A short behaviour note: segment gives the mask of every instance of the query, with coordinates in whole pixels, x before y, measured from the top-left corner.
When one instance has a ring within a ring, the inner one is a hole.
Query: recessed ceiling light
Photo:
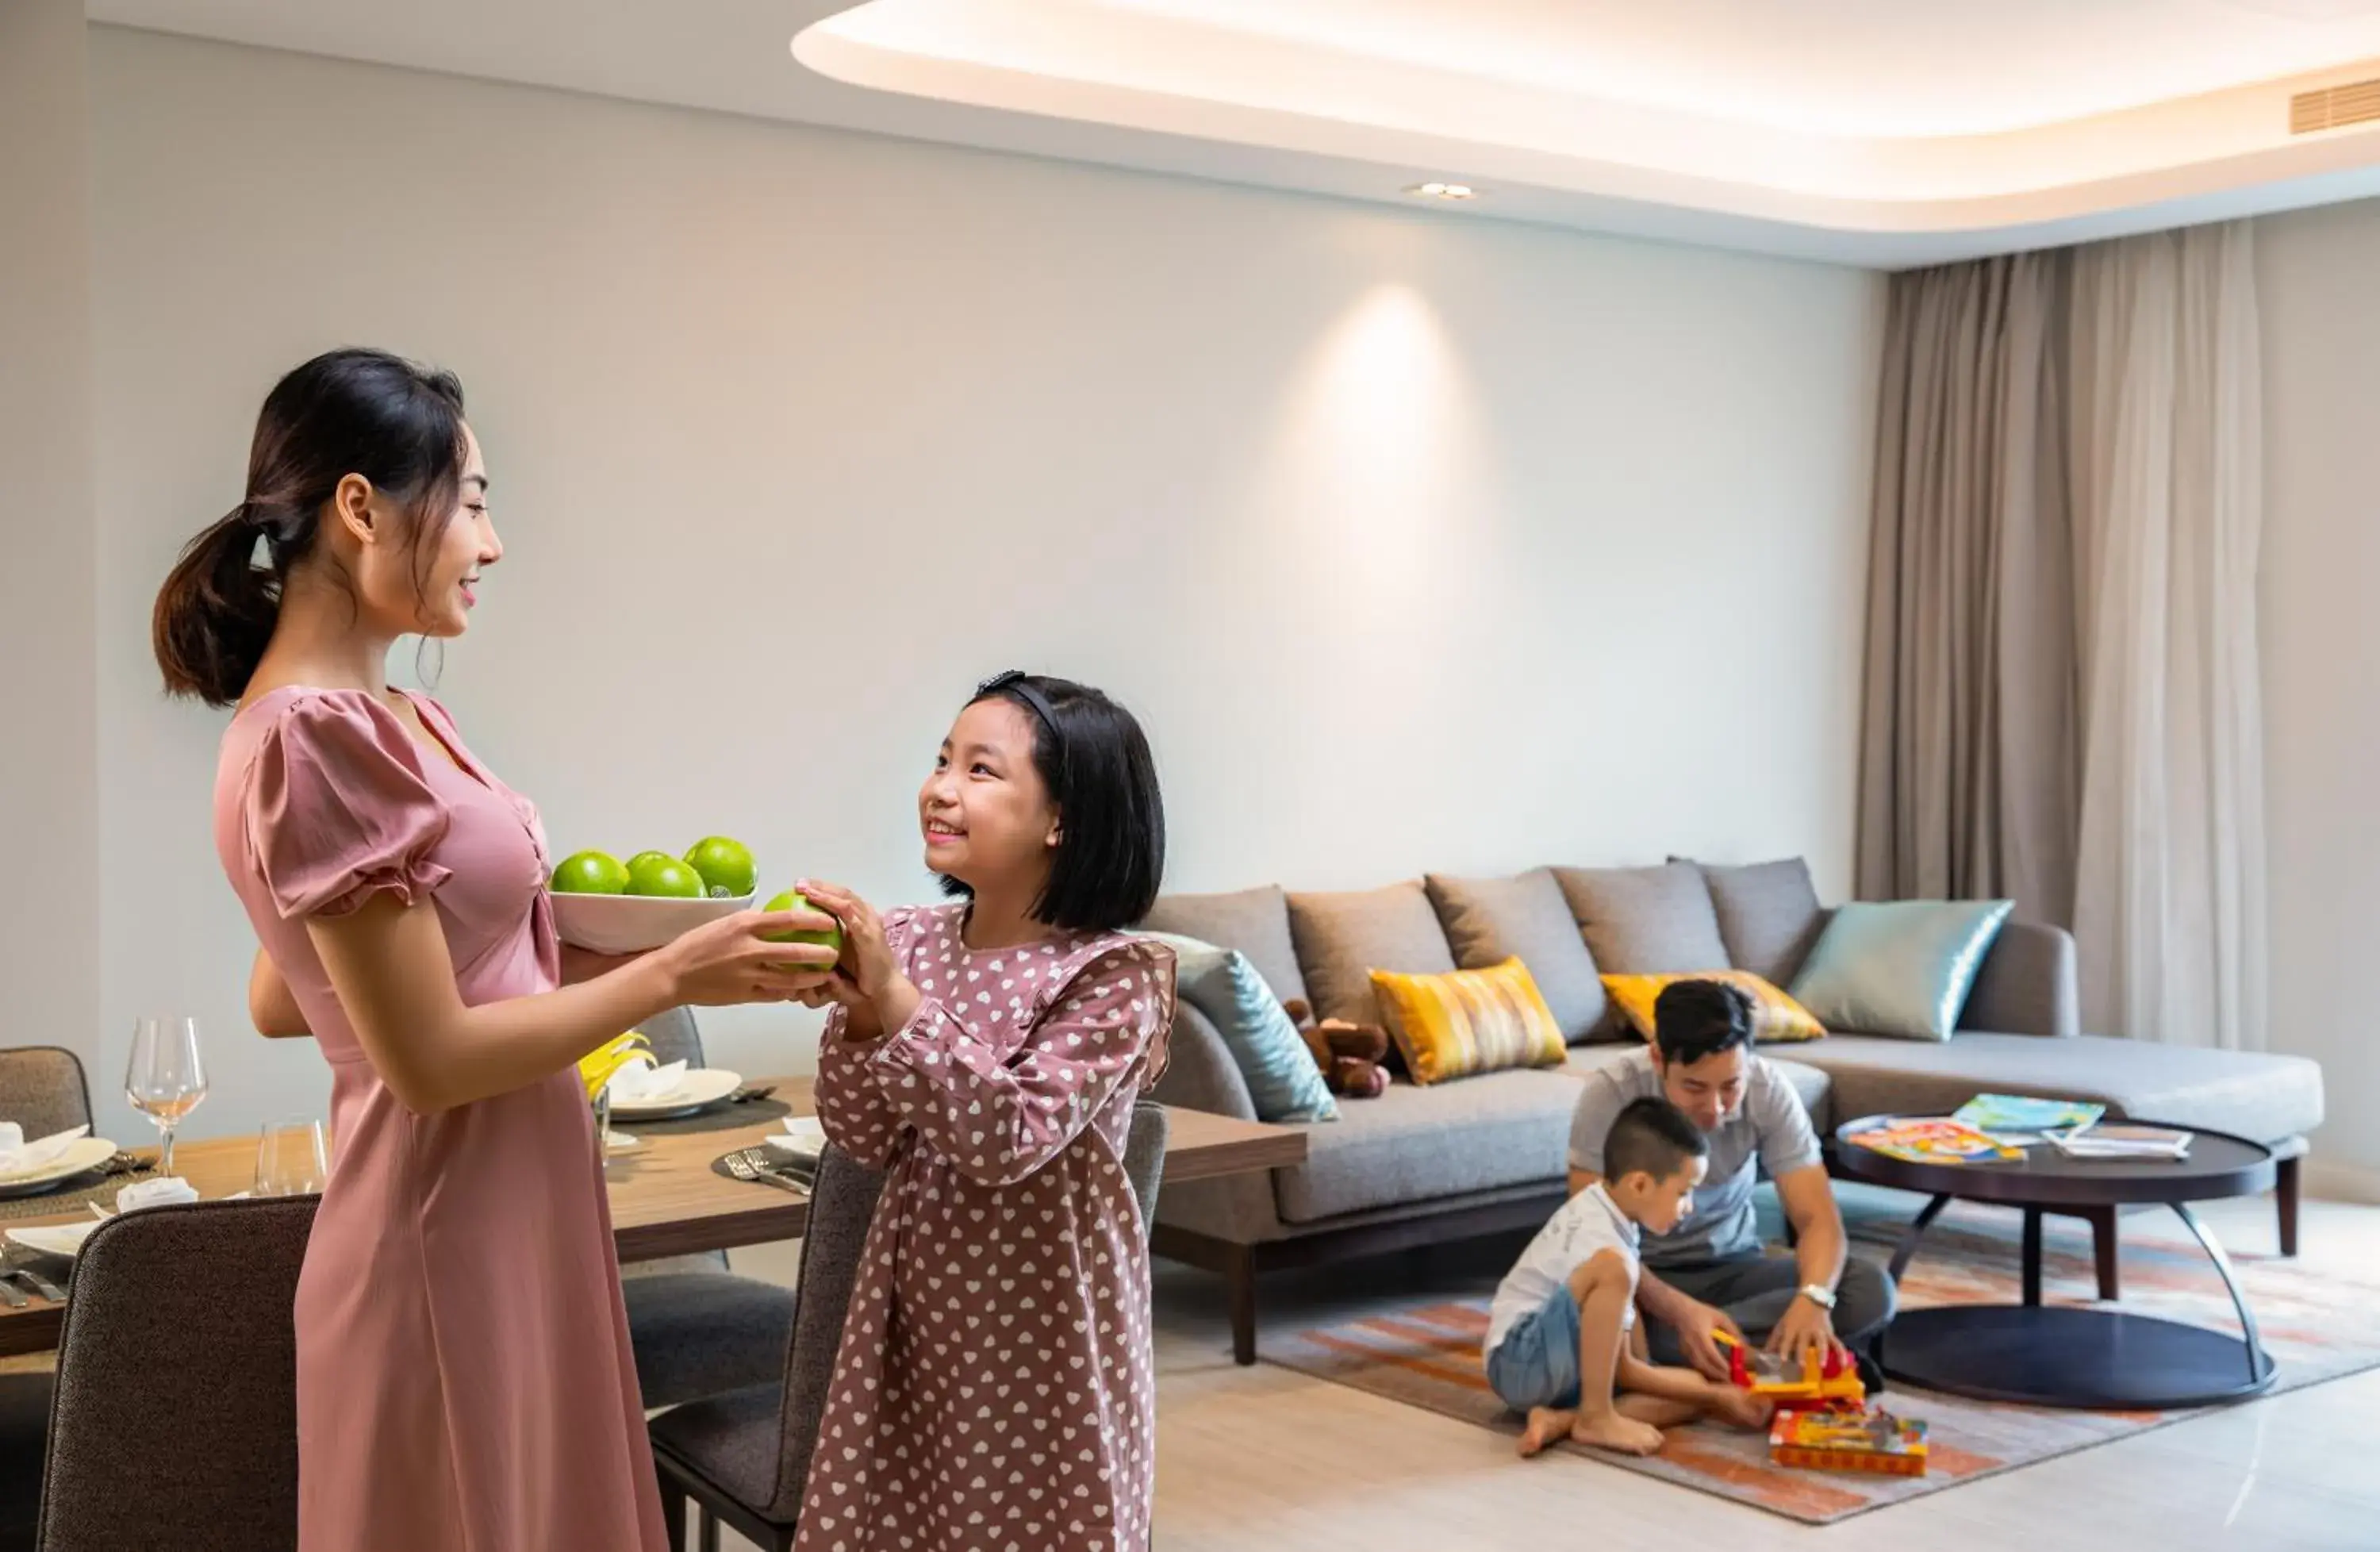
[[[1403,191],[1411,196],[1457,201],[1475,200],[1479,197],[1477,190],[1469,185],[1456,183],[1431,181],[1409,187]]]

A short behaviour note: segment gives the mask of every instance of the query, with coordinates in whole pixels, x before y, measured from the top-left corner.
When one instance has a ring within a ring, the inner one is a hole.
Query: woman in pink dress
[[[868,1237],[798,1525],[797,1552],[1141,1552],[1149,1543],[1155,1410],[1145,1231],[1122,1162],[1135,1101],[1161,1072],[1175,989],[1171,951],[1118,930],[1142,918],[1156,896],[1164,859],[1163,809],[1147,743],[1132,716],[1099,692],[1061,680],[1012,674],[990,682],[958,718],[919,796],[927,865],[965,904],[877,914],[844,889],[805,883],[808,898],[844,923],[847,944],[834,981],[806,1000],[834,1002],[822,1045],[816,1100],[829,1137],[860,1159],[891,1171]]]
[[[156,600],[154,647],[169,691],[238,709],[223,741],[213,807],[217,850],[263,945],[251,999],[282,1025],[310,1029],[332,1067],[335,1157],[309,1243],[296,1303],[300,1546],[307,1552],[659,1552],[666,1544],[626,1332],[605,1194],[577,1059],[668,1006],[783,1000],[821,985],[813,959],[761,936],[821,917],[742,913],[632,961],[581,964],[585,978],[567,986],[546,889],[547,854],[536,810],[474,759],[441,707],[386,686],[381,666],[400,634],[461,635],[483,571],[503,554],[486,510],[487,478],[455,380],[370,350],[320,356],[285,377],[264,402],[241,505],[190,543]]]

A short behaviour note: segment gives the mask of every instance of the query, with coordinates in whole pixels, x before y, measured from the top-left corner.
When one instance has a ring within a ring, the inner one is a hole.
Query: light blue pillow
[[[1142,935],[1172,947],[1177,959],[1177,993],[1216,1025],[1244,1077],[1259,1120],[1270,1122],[1304,1122],[1338,1120],[1339,1110],[1305,1041],[1254,964],[1240,952],[1177,935],[1153,932]]]
[[[1981,964],[2013,904],[2005,900],[1985,902],[1921,901],[1847,903],[1837,909],[1790,989],[1790,995],[1830,1031],[1939,1041],[1950,1040]]]

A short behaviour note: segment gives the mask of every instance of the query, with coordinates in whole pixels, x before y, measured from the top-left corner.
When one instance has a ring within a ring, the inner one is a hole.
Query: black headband
[[[997,695],[1013,694],[1025,702],[1054,737],[1059,734],[1054,714],[1047,699],[1030,684],[1024,671],[1011,670],[985,681],[978,685],[975,698],[978,700]]]

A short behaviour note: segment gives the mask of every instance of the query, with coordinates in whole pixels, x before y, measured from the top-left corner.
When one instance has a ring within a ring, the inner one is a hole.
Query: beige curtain
[[[2071,908],[2079,804],[2072,553],[2057,343],[2070,261],[2066,254],[2032,254],[1896,275],[1888,305],[1871,540],[1856,888],[1862,898],[2012,898],[2027,916],[2066,924]]]
[[[2261,382],[2251,225],[2241,222],[2095,246],[2076,254],[2070,376],[2075,387],[2071,496],[2081,570],[2082,782],[2074,909],[2084,1012],[2101,1026],[2176,1044],[2261,1048],[2266,982],[2264,800],[2255,585],[2262,515]]]
[[[2084,1015],[2095,1029],[2180,1044],[2258,1047],[2265,979],[2262,762],[2253,591],[2261,514],[2261,412],[2251,227],[2236,224],[1903,274],[1892,282],[1878,442],[1858,828],[1858,888],[1864,898],[2012,897],[2025,915],[2072,926],[2081,950]]]

